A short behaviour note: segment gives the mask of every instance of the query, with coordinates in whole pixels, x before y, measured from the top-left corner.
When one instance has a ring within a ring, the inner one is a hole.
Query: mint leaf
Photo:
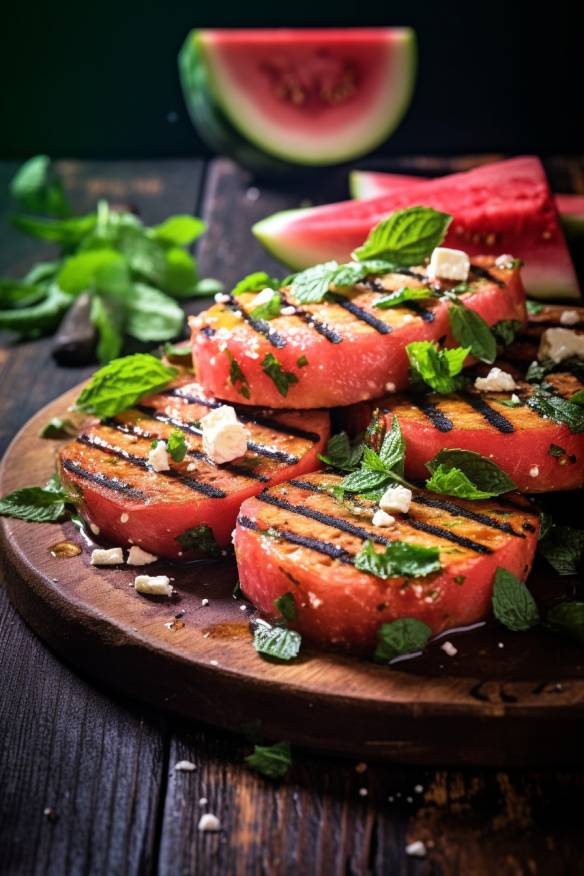
[[[230,367],[229,378],[231,383],[244,398],[249,399],[251,394],[248,381],[245,375],[231,351],[227,349],[225,352],[229,359],[230,363]]]
[[[282,396],[286,397],[290,386],[298,383],[298,377],[291,372],[285,371],[277,358],[270,353],[267,353],[262,361],[261,366],[264,372],[274,383],[278,391]]]
[[[492,603],[494,614],[498,621],[510,630],[517,631],[525,631],[536,625],[539,621],[539,613],[535,601],[526,586],[514,575],[506,569],[498,567],[494,579]]]
[[[516,335],[521,331],[523,327],[522,323],[517,320],[501,320],[490,327],[497,343],[501,346],[507,346],[514,342]]]
[[[416,288],[404,287],[383,297],[374,302],[374,306],[378,308],[385,309],[398,306],[411,301],[425,300],[437,297],[436,293],[426,287]]]
[[[64,314],[71,305],[72,299],[61,290],[54,282],[48,287],[45,297],[36,303],[29,306],[16,307],[0,311],[0,328],[8,331],[17,333],[21,338],[34,338],[53,332],[59,324]]]
[[[552,525],[539,544],[539,550],[559,575],[563,576],[570,575],[579,575],[584,569],[584,530],[577,529],[567,526]]]
[[[404,468],[406,447],[398,419],[395,415],[392,422],[389,432],[384,437],[379,453],[379,457],[384,466],[387,471],[391,471],[401,476],[404,474]]]
[[[517,488],[514,482],[496,463],[476,452],[459,449],[443,449],[425,465],[434,476],[426,483],[427,489],[432,489],[436,492],[457,496],[461,498],[486,498],[496,496],[513,490]],[[463,495],[465,488],[470,492],[477,492],[485,495],[478,496]],[[460,491],[447,494],[446,488],[450,486]]]
[[[302,639],[299,633],[281,626],[274,626],[258,618],[255,623],[254,638],[254,646],[257,652],[264,657],[270,658],[287,662],[297,657],[299,653]]]
[[[536,315],[540,313],[544,310],[544,305],[538,302],[528,299],[526,301],[526,307],[528,314],[532,315]]]
[[[83,389],[76,402],[76,409],[103,418],[110,417],[130,407],[146,395],[160,391],[177,375],[176,369],[165,365],[152,355],[139,353],[127,357],[115,359],[95,373],[87,386]]]
[[[361,469],[346,476],[341,482],[339,486],[342,491],[362,494],[385,486],[389,480],[389,475],[384,471],[378,471],[365,469]]]
[[[27,487],[16,490],[0,499],[0,515],[38,523],[55,522],[63,518],[66,503],[72,500],[66,492],[59,488],[58,490],[48,488],[32,487]]]
[[[470,351],[469,347],[460,347],[449,349],[439,349],[435,342],[425,341],[408,343],[406,350],[414,376],[420,379],[437,392],[444,394],[448,394],[460,389],[466,384],[466,378],[459,376],[465,361]]]
[[[290,745],[286,742],[281,742],[268,746],[254,744],[254,753],[245,757],[245,762],[250,768],[264,776],[270,778],[282,778],[288,771],[292,763]]]
[[[166,249],[164,273],[160,280],[160,286],[163,291],[176,298],[188,298],[195,294],[197,286],[197,276],[196,263],[192,255],[183,249],[177,246]]]
[[[355,568],[364,571],[383,579],[404,576],[424,577],[441,569],[440,555],[438,547],[426,547],[399,541],[394,541],[382,551],[377,551],[372,542],[367,540],[355,558]]]
[[[352,471],[359,467],[363,451],[363,444],[358,438],[355,442],[351,442],[346,432],[341,432],[331,437],[327,443],[325,454],[319,454],[319,459],[326,464],[334,468],[344,471]]]
[[[58,440],[68,438],[77,434],[77,429],[71,420],[58,417],[54,417],[43,426],[39,433],[39,437],[46,439],[53,439]]]
[[[468,349],[475,358],[488,363],[494,363],[497,353],[497,345],[495,337],[489,326],[479,314],[459,303],[451,303],[448,312],[450,326],[455,339],[462,346]]]
[[[413,618],[402,618],[389,623],[382,624],[379,628],[377,636],[378,640],[374,655],[374,659],[378,662],[388,662],[399,656],[423,650],[426,646],[432,634],[430,627],[421,621]]]
[[[265,272],[255,272],[242,278],[236,285],[232,291],[233,296],[237,296],[245,292],[259,292],[266,288],[277,290],[280,288],[280,281],[272,277]]]
[[[293,621],[296,617],[296,606],[293,593],[288,592],[277,598],[274,602],[275,607],[286,621]]]
[[[221,554],[221,549],[216,540],[213,531],[209,525],[205,524],[201,524],[187,530],[175,539],[185,551],[195,551],[199,554],[212,558],[218,558]]]
[[[0,309],[9,309],[21,307],[27,307],[40,301],[46,296],[46,288],[43,284],[35,285],[7,278],[0,278]]]
[[[355,250],[354,255],[358,260],[373,259],[386,259],[402,266],[421,264],[444,239],[452,217],[428,207],[415,206],[395,212],[372,229],[363,245]]]
[[[584,407],[579,403],[552,394],[538,387],[527,400],[527,404],[541,416],[560,424],[567,425],[572,433],[579,433],[584,432]]]
[[[25,216],[17,214],[10,217],[11,223],[21,231],[36,238],[59,244],[63,247],[71,247],[79,244],[85,236],[95,228],[97,220],[96,214],[92,213],[84,216],[61,219],[54,219]]]
[[[270,320],[279,316],[281,311],[281,296],[276,292],[274,292],[269,300],[265,304],[261,304],[255,307],[250,311],[250,315],[257,320]]]
[[[333,282],[334,275],[340,265],[335,261],[330,261],[325,263],[309,268],[295,276],[291,286],[291,292],[295,299],[300,303],[317,303],[323,300]]]
[[[184,460],[187,452],[187,447],[184,435],[180,430],[174,430],[167,439],[167,449],[172,459],[176,462],[180,462]]]
[[[151,229],[153,236],[165,242],[181,246],[186,246],[190,245],[199,237],[204,233],[206,227],[204,222],[200,219],[189,215],[175,215],[166,219],[165,221]]]
[[[10,194],[20,208],[34,213],[60,217],[70,216],[71,211],[64,193],[62,181],[55,172],[47,155],[37,155],[26,162],[20,167],[10,184]]]
[[[558,604],[549,611],[546,617],[546,623],[553,632],[564,635],[575,640],[581,644],[584,644],[584,602],[574,601],[566,601]]]
[[[108,301],[98,295],[94,295],[91,300],[90,319],[91,324],[96,328],[98,334],[97,355],[99,362],[104,364],[120,355],[123,344],[122,328],[123,320],[123,315],[119,306],[114,302]]]
[[[569,401],[574,404],[584,405],[584,389],[580,389],[570,397]]]
[[[216,294],[224,291],[224,285],[220,280],[212,278],[204,278],[197,281],[193,294],[202,297],[212,296]]]
[[[133,292],[127,304],[127,318],[125,329],[128,335],[144,342],[169,340],[180,334],[184,325],[184,313],[182,309],[174,300],[157,289],[142,283],[134,283]]]
[[[114,263],[123,267],[127,283],[129,283],[129,276],[123,256],[117,251],[105,247],[104,249],[84,251],[72,256],[65,261],[58,275],[57,281],[62,290],[72,295],[77,295],[85,291],[100,287],[102,278],[105,277],[107,282],[108,273],[101,273]]]

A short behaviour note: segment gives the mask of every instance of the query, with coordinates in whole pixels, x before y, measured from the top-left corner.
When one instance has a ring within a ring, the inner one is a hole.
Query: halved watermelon
[[[271,253],[286,264],[298,269],[330,259],[347,261],[352,251],[363,242],[371,228],[395,210],[415,205],[430,206],[451,214],[453,219],[444,245],[466,250],[470,255],[508,253],[525,261],[524,280],[528,293],[536,297],[576,298],[580,294],[577,279],[558,219],[556,208],[540,160],[529,156],[509,160],[417,184],[411,194],[407,187],[379,198],[280,212],[261,221],[252,228],[255,235]]]
[[[493,579],[497,567],[503,567],[524,581],[529,573],[537,543],[538,517],[518,495],[513,500],[476,502],[446,499],[421,490],[415,492],[409,514],[398,514],[395,526],[382,529],[372,525],[373,503],[361,500],[355,512],[327,492],[341,480],[337,475],[322,473],[281,484],[245,502],[239,512],[234,542],[242,591],[262,613],[273,618],[280,617],[273,601],[291,592],[297,613],[290,625],[316,644],[373,654],[379,626],[403,617],[415,618],[428,624],[433,633],[483,620],[490,614]],[[424,577],[395,577],[384,580],[354,567],[355,556],[369,539],[378,551],[393,541],[438,548],[442,569]]]
[[[240,150],[242,139],[271,157],[300,165],[327,165],[363,155],[378,146],[398,125],[411,100],[416,70],[415,34],[410,28],[364,28],[360,29],[249,29],[195,30],[190,33],[181,51],[179,62],[184,93],[195,127],[212,148],[229,149],[230,131],[235,135],[234,145]]]
[[[510,476],[521,492],[532,493],[577,489],[584,485],[584,433],[574,433],[567,426],[543,417],[525,403],[534,390],[530,384],[519,381],[515,392],[476,393],[472,391],[450,395],[428,394],[389,394],[380,399],[349,407],[342,412],[342,424],[352,435],[361,432],[368,426],[375,408],[383,412],[388,428],[396,415],[406,443],[406,476],[414,480],[423,480],[430,476],[425,464],[444,448],[474,451],[493,460]],[[582,383],[571,374],[552,374],[547,378],[559,395],[568,398],[582,388]],[[513,406],[512,396],[522,401],[517,407]]]
[[[318,453],[323,451],[329,432],[329,413],[324,411],[275,413],[238,408],[238,415],[250,431],[247,454],[231,463],[216,465],[202,451],[199,422],[202,417],[222,403],[205,393],[197,383],[184,382],[142,402],[138,407],[85,430],[60,452],[60,472],[63,482],[80,490],[83,496],[82,513],[104,539],[116,545],[137,545],[157,556],[188,559],[214,554],[229,545],[237,513],[242,501],[272,484],[320,468]],[[153,439],[164,440],[177,428],[184,434],[188,452],[181,462],[170,461],[170,471],[155,472],[148,466],[148,455]]]
[[[291,315],[281,315],[268,321],[254,319],[251,315],[255,293],[245,293],[217,304],[191,320],[194,362],[198,379],[207,391],[221,398],[276,408],[310,408],[343,405],[380,396],[390,380],[397,388],[406,388],[410,364],[404,347],[412,341],[444,339],[447,345],[456,346],[449,327],[448,313],[449,303],[441,298],[384,310],[374,307],[384,292],[407,286],[422,286],[429,281],[422,267],[369,280],[354,287],[345,294],[331,294],[330,299],[317,304],[299,304],[288,290],[281,290],[284,304],[294,309]],[[468,292],[461,296],[467,306],[479,313],[489,325],[504,320],[525,321],[524,293],[518,268],[496,267],[493,259],[477,257],[473,261]],[[445,290],[454,286],[453,282],[441,281]]]

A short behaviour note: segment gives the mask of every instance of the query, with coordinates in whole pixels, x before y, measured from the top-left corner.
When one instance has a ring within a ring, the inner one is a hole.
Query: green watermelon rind
[[[248,123],[244,115],[238,114],[225,95],[217,86],[209,69],[205,46],[200,31],[194,30],[187,37],[179,55],[179,66],[183,91],[192,120],[207,145],[238,158],[247,143],[246,160],[241,161],[254,169],[257,164],[267,172],[271,170],[282,171],[287,163],[315,168],[339,163],[365,155],[385,141],[401,122],[411,102],[416,78],[417,52],[415,33],[410,29],[406,29],[408,35],[406,58],[408,62],[402,71],[403,80],[401,99],[396,103],[383,126],[372,127],[369,139],[343,148],[337,147],[336,153],[306,154],[301,158],[293,151],[286,149],[286,136],[269,143]],[[268,161],[275,161],[275,166],[261,161],[262,153]]]

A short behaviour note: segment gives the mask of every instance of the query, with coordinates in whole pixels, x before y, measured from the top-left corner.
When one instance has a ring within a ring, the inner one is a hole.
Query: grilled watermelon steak
[[[503,567],[524,581],[531,566],[537,543],[538,517],[518,495],[512,502],[447,500],[422,490],[415,492],[409,513],[398,515],[394,527],[381,529],[372,525],[373,502],[359,501],[359,513],[354,513],[348,503],[339,501],[327,492],[342,480],[336,475],[318,473],[277,486],[245,502],[239,512],[234,542],[242,591],[267,617],[279,618],[274,601],[288,593],[293,594],[296,617],[290,624],[315,644],[373,654],[379,625],[403,618],[415,618],[427,624],[435,635],[449,628],[471,624],[487,617],[490,612],[493,580],[497,567]],[[355,557],[369,539],[379,552],[394,540],[439,550],[440,568],[423,577],[392,577],[384,579],[355,568]]]
[[[432,207],[452,215],[453,219],[445,242],[446,246],[465,250],[470,255],[507,253],[526,262],[523,277],[528,294],[542,298],[577,298],[580,294],[574,267],[561,229],[555,204],[541,163],[537,158],[528,156],[509,160],[417,184],[411,191],[405,186],[379,198],[280,212],[254,225],[254,234],[275,257],[296,270],[331,259],[347,261],[351,253],[366,237],[371,228],[394,211],[415,205]]]
[[[219,303],[191,320],[195,368],[199,380],[206,390],[220,398],[276,408],[314,408],[344,405],[380,396],[390,380],[397,388],[406,388],[409,366],[405,345],[413,341],[445,339],[447,345],[456,346],[450,332],[448,316],[449,303],[442,298],[386,309],[375,308],[375,304],[387,292],[405,286],[423,286],[430,282],[422,267],[372,279],[321,303],[300,305],[288,290],[281,290],[282,302],[291,312],[266,321],[253,319],[255,293],[248,292]],[[524,293],[518,268],[495,266],[493,259],[477,257],[473,262],[468,291],[460,298],[490,325],[502,320],[525,321]],[[443,290],[453,287],[455,282],[443,281]]]
[[[328,165],[364,155],[385,140],[399,124],[411,100],[416,70],[415,34],[410,28],[366,28],[360,29],[195,30],[190,33],[181,51],[179,62],[183,89],[193,121],[203,139],[213,148],[228,149],[231,138],[235,152],[245,157],[241,151],[245,142],[274,159],[300,165]],[[253,150],[247,157],[254,160]]]
[[[242,502],[271,484],[315,470],[320,466],[317,455],[324,450],[329,432],[328,412],[278,413],[238,409],[237,413],[250,432],[247,454],[231,463],[216,465],[202,451],[200,419],[222,403],[209,396],[196,383],[184,383],[143,401],[141,405],[82,432],[74,442],[64,447],[60,455],[60,473],[64,483],[81,491],[83,496],[82,513],[104,539],[116,545],[137,545],[157,556],[185,560],[215,555],[229,545],[237,513]],[[170,471],[155,472],[148,466],[148,456],[153,439],[166,440],[175,429],[184,434],[188,452],[181,462],[170,461]]]

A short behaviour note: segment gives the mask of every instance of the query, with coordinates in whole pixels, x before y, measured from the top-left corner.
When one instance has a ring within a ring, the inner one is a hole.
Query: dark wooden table
[[[432,768],[363,764],[296,751],[290,777],[276,785],[248,771],[242,761],[249,748],[245,740],[204,726],[192,725],[121,699],[85,680],[53,656],[19,619],[0,588],[0,874],[103,874],[109,876],[248,874],[328,874],[458,874],[462,875],[584,874],[584,771],[452,769],[438,764]],[[256,244],[249,230],[253,221],[278,209],[298,205],[306,199],[323,201],[346,196],[346,173],[327,173],[307,184],[265,187],[222,159],[209,165],[195,161],[89,163],[63,162],[61,168],[76,207],[90,210],[98,197],[137,205],[145,222],[158,222],[171,212],[193,212],[207,219],[209,230],[199,247],[200,271],[230,283],[253,269],[280,270]],[[37,409],[88,375],[89,369],[58,369],[50,358],[51,340],[0,347],[0,450]],[[19,276],[42,252],[42,247],[11,232],[3,223],[0,240],[0,272]],[[584,160],[551,159],[546,163],[556,191],[584,191]],[[442,160],[394,161],[391,170],[438,173],[448,168]],[[206,810],[219,816],[223,829],[219,835],[197,831],[199,816]],[[6,207],[6,185],[16,166],[0,165],[0,206]],[[406,844],[421,839],[429,849],[425,860],[405,855]],[[194,772],[175,772],[173,766],[184,758],[197,764]]]

